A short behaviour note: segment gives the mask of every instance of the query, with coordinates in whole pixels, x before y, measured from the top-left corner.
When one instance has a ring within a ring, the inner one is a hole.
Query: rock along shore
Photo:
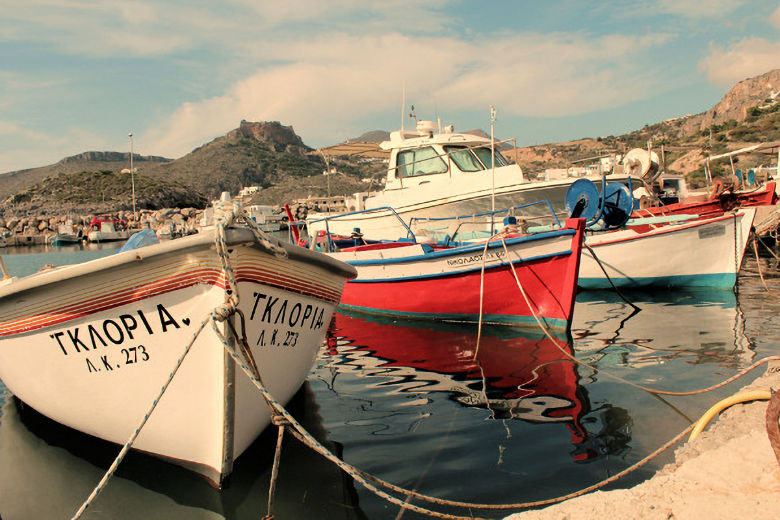
[[[46,243],[46,237],[56,233],[61,225],[71,222],[75,227],[75,233],[81,231],[83,236],[87,236],[90,221],[93,215],[64,215],[54,216],[10,217],[0,218],[0,236],[9,237],[8,245],[36,245]],[[135,216],[132,211],[127,210],[111,213],[107,213],[116,216],[121,220],[125,221],[130,229],[140,229],[147,226],[152,229],[156,229],[165,222],[171,221],[180,229],[194,229],[203,212],[201,209],[189,208],[169,208],[157,210],[137,210]],[[19,237],[19,240],[10,239],[10,237]]]
[[[675,462],[666,466],[650,479],[630,489],[594,492],[547,508],[509,515],[505,520],[600,520],[605,518],[663,520],[698,520],[704,518],[715,520],[738,519],[767,520],[780,518],[780,467],[767,436],[765,418],[768,401],[756,401],[735,405],[727,409],[694,440],[686,443],[675,451]],[[740,391],[780,389],[780,362],[770,362],[765,374]]]

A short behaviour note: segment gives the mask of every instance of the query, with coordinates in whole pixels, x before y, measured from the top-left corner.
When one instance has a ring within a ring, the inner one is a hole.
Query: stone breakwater
[[[4,217],[0,219],[0,236],[6,237],[9,245],[33,245],[46,243],[46,238],[58,232],[60,226],[71,222],[74,226],[74,232],[86,236],[89,231],[89,224],[93,215],[63,215],[59,216]],[[197,228],[197,224],[204,210],[192,208],[170,208],[158,210],[138,210],[135,216],[132,211],[121,211],[113,213],[108,213],[127,223],[129,229],[141,229],[146,227],[155,230],[165,223],[172,222],[179,230],[193,230]],[[12,236],[22,238],[22,240],[13,240]]]

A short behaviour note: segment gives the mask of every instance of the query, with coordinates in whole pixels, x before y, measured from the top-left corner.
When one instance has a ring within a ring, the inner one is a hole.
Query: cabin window
[[[470,148],[462,146],[445,146],[444,149],[462,172],[473,172],[491,168],[491,149],[486,147]],[[506,166],[508,163],[496,149],[495,158],[495,166]]]
[[[462,172],[470,172],[479,171],[485,169],[478,159],[468,148],[461,146],[445,146],[444,149],[451,159]]]
[[[480,159],[487,169],[491,167],[491,149],[487,147],[474,148],[473,151]],[[502,156],[498,149],[495,149],[495,167],[503,166],[507,166],[508,164],[507,160]]]
[[[398,172],[400,177],[410,177],[441,173],[447,172],[447,165],[431,146],[417,149],[400,151],[397,157],[397,164]]]

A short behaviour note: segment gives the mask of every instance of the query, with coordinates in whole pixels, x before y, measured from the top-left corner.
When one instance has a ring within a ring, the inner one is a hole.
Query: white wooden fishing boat
[[[69,427],[115,443],[125,443],[138,426],[182,357],[181,366],[135,441],[134,449],[157,455],[198,472],[218,486],[231,471],[233,462],[269,423],[269,411],[258,390],[227,353],[225,346],[209,323],[197,334],[214,309],[224,307],[231,279],[235,281],[239,313],[217,326],[232,344],[231,322],[239,333],[245,325],[247,342],[267,390],[284,404],[301,385],[312,366],[345,281],[356,274],[353,268],[326,256],[288,244],[258,240],[252,229],[236,227],[226,229],[227,256],[217,254],[215,246],[216,229],[79,264],[44,271],[22,278],[9,278],[0,283],[0,378],[17,397],[41,413]],[[197,335],[186,357],[184,348]],[[224,258],[232,269],[222,268]]]
[[[620,287],[695,287],[734,288],[756,211],[755,207],[743,209],[713,217],[700,218],[690,215],[633,219],[622,229],[586,235],[580,266],[578,286],[588,289],[606,289],[614,285]]]

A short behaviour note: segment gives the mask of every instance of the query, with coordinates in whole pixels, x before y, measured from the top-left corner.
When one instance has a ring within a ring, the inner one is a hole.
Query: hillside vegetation
[[[588,138],[562,143],[552,143],[506,151],[505,155],[511,160],[516,160],[529,173],[541,172],[546,168],[563,168],[592,157],[622,154],[634,148],[647,148],[649,142],[662,159],[662,171],[687,175],[693,185],[702,184],[704,177],[704,162],[707,156],[716,155],[753,144],[780,140],[780,68],[757,77],[741,81],[727,93],[721,101],[705,113],[673,119],[649,125],[624,135]],[[712,164],[713,175],[726,175],[731,170],[728,160]],[[734,159],[752,167],[768,160],[762,156],[744,156]]]
[[[18,213],[42,215],[84,214],[132,208],[133,180],[135,185],[136,209],[158,209],[168,207],[180,207],[204,208],[210,200],[199,193],[175,183],[137,174],[133,178],[127,173],[120,173],[109,170],[96,171],[73,173],[63,173],[43,180],[9,197],[3,205],[3,216],[8,217]]]

